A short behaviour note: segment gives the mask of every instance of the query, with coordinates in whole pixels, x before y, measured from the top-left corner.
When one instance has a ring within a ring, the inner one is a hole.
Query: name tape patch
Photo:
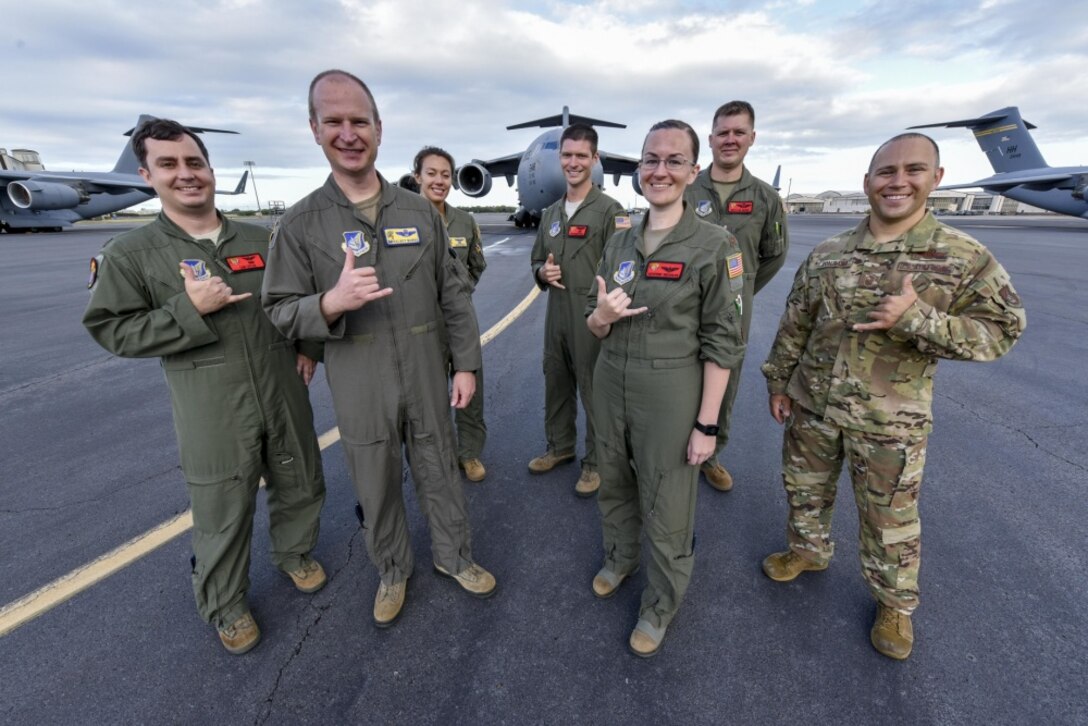
[[[681,278],[686,264],[682,262],[656,261],[648,262],[645,274],[646,278],[656,279],[677,280]]]
[[[385,246],[390,247],[416,245],[422,244],[421,243],[417,227],[407,227],[405,228],[388,228],[384,229]]]
[[[754,203],[751,201],[730,201],[727,206],[727,213],[732,214],[751,214],[753,211]]]
[[[463,237],[450,237],[450,246],[453,248],[468,248],[468,242],[467,238]]]
[[[252,254],[228,257],[225,261],[232,272],[237,272],[253,270],[260,270],[265,268],[265,262],[261,254],[257,253]]]

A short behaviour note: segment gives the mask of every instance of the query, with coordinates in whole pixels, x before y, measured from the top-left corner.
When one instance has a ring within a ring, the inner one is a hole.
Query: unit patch
[[[549,229],[549,234],[551,237],[555,237],[559,235],[561,231],[561,223],[558,221],[554,221],[551,225]]]
[[[211,275],[204,260],[196,259],[182,259],[180,264],[190,268],[194,275],[194,280],[201,281],[210,279]],[[183,273],[179,272],[183,277]]]
[[[252,253],[254,254],[235,256],[226,258],[225,261],[232,272],[238,272],[252,270],[261,270],[265,268],[265,262],[259,253]]]
[[[710,200],[700,200],[696,205],[695,212],[698,216],[703,217],[707,216],[712,213],[713,207]]]
[[[754,203],[751,201],[729,201],[727,207],[727,213],[732,214],[752,214]]]
[[[738,253],[727,256],[727,265],[728,277],[731,279],[742,276],[744,271],[743,266],[743,258],[741,253]]]
[[[568,229],[568,236],[572,238],[585,238],[588,234],[588,226],[584,225],[571,225]]]
[[[681,262],[653,261],[648,263],[645,274],[646,278],[656,279],[677,280],[681,278],[686,264]]]
[[[615,218],[615,230],[630,229],[632,225],[631,223],[631,219],[629,216],[625,216],[617,215]]]
[[[453,248],[468,248],[468,241],[466,237],[450,237],[450,246]]]
[[[385,246],[389,247],[419,245],[421,243],[417,227],[407,227],[405,228],[384,228]]]
[[[635,275],[635,261],[622,261],[613,276],[613,280],[619,285],[624,285],[633,280]]]
[[[103,257],[102,255],[98,255],[92,257],[89,263],[89,276],[87,286],[88,290],[93,289],[97,281],[99,267]]]
[[[345,231],[343,233],[344,243],[340,246],[345,252],[349,250],[357,257],[367,253],[370,249],[370,243],[366,239],[363,231]]]

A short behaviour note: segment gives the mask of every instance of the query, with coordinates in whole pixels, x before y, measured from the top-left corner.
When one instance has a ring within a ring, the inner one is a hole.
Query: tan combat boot
[[[701,470],[710,485],[717,490],[724,492],[730,491],[733,487],[733,479],[730,473],[715,459],[711,459],[701,465]]]
[[[466,478],[470,481],[475,482],[480,482],[486,477],[486,470],[480,459],[476,458],[462,460],[459,462],[461,470],[464,470]]]
[[[561,464],[571,461],[575,458],[575,453],[571,452],[566,454],[558,454],[549,449],[544,455],[534,458],[529,462],[528,467],[530,472],[536,474],[546,473]]]
[[[630,576],[638,572],[638,568],[629,573],[621,574],[614,572],[606,567],[602,567],[595,576],[592,582],[592,588],[595,596],[601,599],[607,599],[615,595],[620,585]]]
[[[629,640],[629,649],[636,655],[643,658],[648,658],[658,654],[666,633],[666,628],[656,628],[646,621],[640,619],[631,634]]]
[[[225,626],[221,626],[217,629],[220,640],[227,651],[235,655],[241,655],[251,650],[260,642],[261,634],[259,629],[250,612],[247,611],[232,623]]]
[[[575,487],[575,492],[577,496],[585,498],[593,496],[598,490],[600,486],[600,475],[596,472],[583,469]]]
[[[401,613],[406,597],[406,588],[407,580],[389,585],[380,582],[375,599],[373,615],[376,626],[380,628],[388,627],[394,623]]]
[[[895,609],[882,604],[878,604],[877,614],[870,635],[872,644],[877,651],[890,658],[898,660],[905,660],[911,655],[914,637],[910,614],[905,614]]]
[[[434,569],[440,574],[454,580],[467,592],[478,598],[487,598],[494,594],[497,584],[493,575],[477,564],[471,564],[455,576],[435,562]]]
[[[769,578],[778,582],[787,582],[793,580],[805,571],[822,571],[827,569],[828,564],[819,565],[803,559],[792,550],[771,554],[762,561],[762,569]]]
[[[327,581],[327,576],[321,565],[315,560],[309,557],[305,557],[298,569],[286,572],[298,590],[305,593],[313,593],[323,588]]]

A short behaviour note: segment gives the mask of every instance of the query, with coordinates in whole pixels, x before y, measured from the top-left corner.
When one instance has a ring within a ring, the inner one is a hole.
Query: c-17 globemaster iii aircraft
[[[0,193],[0,232],[58,231],[78,221],[118,211],[153,198],[156,192],[138,174],[139,163],[130,143],[126,143],[114,167],[110,172],[48,172],[41,168],[10,168],[0,156],[0,184],[6,185],[6,193]],[[248,175],[247,169],[233,191],[217,191],[217,194],[237,195],[244,194]],[[237,134],[233,131],[189,126],[189,130],[198,133],[210,132]],[[123,135],[129,136],[142,123],[155,117],[141,114],[135,127]]]
[[[942,185],[940,189],[982,188],[989,193],[1002,195],[1033,206],[1067,215],[1088,219],[1088,166],[1051,167],[1046,164],[1029,131],[1037,126],[1023,120],[1017,107],[1007,107],[978,118],[913,126],[908,128],[965,127],[972,131],[980,147],[986,154],[996,174],[970,183],[950,185]]]
[[[543,210],[565,194],[566,184],[559,157],[559,144],[563,129],[572,123],[582,123],[594,126],[625,128],[622,124],[570,114],[568,106],[563,106],[562,114],[508,126],[508,130],[535,127],[557,127],[538,136],[525,151],[487,161],[474,159],[458,168],[455,175],[455,186],[469,197],[481,197],[490,192],[493,174],[504,176],[511,187],[516,174],[519,206],[512,218],[517,228],[538,225]],[[613,175],[613,182],[618,183],[621,175],[631,175],[634,190],[641,195],[636,172],[639,160],[608,153],[598,148],[600,160],[592,170],[593,183],[600,187],[606,174]]]

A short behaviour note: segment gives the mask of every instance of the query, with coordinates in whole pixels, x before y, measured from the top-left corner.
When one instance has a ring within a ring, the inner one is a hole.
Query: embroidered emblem
[[[635,276],[635,261],[622,261],[613,276],[613,280],[619,285],[624,285],[633,280]]]
[[[362,231],[343,231],[344,243],[340,246],[345,252],[349,250],[357,257],[367,253],[370,249],[370,245]]]

